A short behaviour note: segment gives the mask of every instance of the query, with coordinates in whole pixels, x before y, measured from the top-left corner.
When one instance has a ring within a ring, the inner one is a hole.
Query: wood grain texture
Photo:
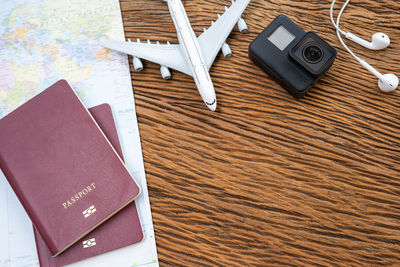
[[[233,52],[232,58],[225,58],[220,54],[211,70],[219,105],[217,113],[209,111],[201,100],[192,78],[177,72],[172,72],[172,79],[167,81],[161,79],[158,65],[144,61],[145,69],[138,74],[131,69],[149,191],[159,256],[161,266],[299,266],[303,265],[336,266],[400,265],[400,91],[389,94],[379,93],[376,78],[370,75],[346,53],[339,43],[329,19],[330,1],[253,0],[243,16],[249,27],[249,33],[241,34],[235,29],[228,40]],[[330,71],[311,91],[305,99],[297,101],[249,61],[247,53],[249,43],[279,14],[285,14],[306,30],[314,30],[339,50],[339,55]],[[381,31],[390,35],[393,44],[386,50],[373,52],[349,43],[355,52],[383,73],[399,73],[400,59],[400,3],[396,0],[359,0],[351,2],[343,17],[342,28],[368,39],[374,32]],[[159,0],[122,0],[121,5],[126,37],[175,42],[177,38],[166,4]],[[231,2],[224,0],[191,0],[183,2],[194,29],[198,35]]]

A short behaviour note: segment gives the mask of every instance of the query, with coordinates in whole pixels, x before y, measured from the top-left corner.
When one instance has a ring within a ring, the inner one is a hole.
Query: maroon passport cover
[[[42,239],[36,229],[34,229],[35,236],[40,265],[43,267],[55,267],[62,266],[82,260],[111,251],[123,247],[133,244],[142,240],[143,234],[135,203],[132,203],[87,235],[80,240],[60,255],[56,257],[52,257],[50,252]],[[89,109],[89,111],[97,122],[103,132],[123,160],[123,157],[111,109],[108,104],[103,104]],[[90,246],[85,241],[92,240]]]
[[[78,97],[65,80],[60,80],[0,120],[0,167],[34,225],[42,237],[53,256],[57,256],[80,239],[134,200],[140,194],[140,189],[111,145]]]

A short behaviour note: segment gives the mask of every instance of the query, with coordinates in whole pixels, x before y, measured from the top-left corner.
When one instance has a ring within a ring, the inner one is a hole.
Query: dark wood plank
[[[230,59],[219,55],[210,72],[218,95],[218,112],[210,112],[203,103],[191,78],[181,73],[173,72],[172,80],[165,81],[160,78],[159,66],[144,61],[145,69],[140,73],[132,72],[132,77],[160,262],[162,266],[221,266],[312,265],[331,266],[399,265],[400,258],[400,91],[389,94],[379,93],[376,79],[359,66],[340,46],[329,19],[330,1],[253,0],[244,14],[249,27],[249,33],[241,34],[235,29],[228,40],[234,54]],[[247,55],[248,44],[279,14],[285,14],[306,30],[314,30],[338,49],[339,55],[331,70],[304,100],[297,101],[250,62]],[[383,73],[392,72],[399,74],[400,58],[400,2],[395,0],[376,1],[361,0],[351,2],[342,20],[342,27],[367,39],[375,32],[381,31],[390,35],[393,44],[387,50],[373,52],[349,43],[356,52]],[[158,0],[121,1],[121,5],[126,37],[176,42],[177,37],[165,2]],[[191,0],[184,3],[194,29],[198,34],[231,2],[212,0]]]

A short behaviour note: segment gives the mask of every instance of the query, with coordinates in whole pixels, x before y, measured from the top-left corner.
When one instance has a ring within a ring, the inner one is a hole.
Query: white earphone
[[[389,46],[390,44],[390,38],[385,34],[380,32],[373,34],[371,43],[369,42],[361,38],[360,38],[349,32],[348,32],[344,34],[346,38],[361,45],[362,46],[372,50],[380,50],[385,48]]]
[[[333,8],[336,0],[333,0],[331,6],[330,11],[330,15],[332,23],[336,29],[338,37],[340,41],[345,48],[361,65],[378,78],[378,86],[382,92],[390,92],[396,89],[399,83],[399,79],[396,75],[392,74],[382,74],[375,69],[365,61],[356,56],[347,46],[342,39],[341,34],[342,34],[348,39],[355,42],[364,47],[374,50],[380,50],[385,48],[390,45],[390,38],[386,34],[382,33],[377,33],[373,34],[371,43],[348,32],[343,31],[339,27],[340,19],[343,13],[343,12],[350,0],[347,0],[342,7],[338,15],[337,19],[335,24],[333,16]]]

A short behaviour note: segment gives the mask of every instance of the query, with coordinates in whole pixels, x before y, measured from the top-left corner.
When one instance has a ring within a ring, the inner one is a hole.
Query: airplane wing
[[[131,55],[138,58],[147,60],[167,67],[184,73],[188,75],[193,76],[192,72],[188,66],[184,57],[182,54],[180,45],[170,44],[164,44],[141,43],[140,41],[134,42],[128,42],[109,40],[100,40],[100,44],[105,47],[111,49],[127,54]]]
[[[216,22],[212,23],[211,27],[205,30],[198,38],[198,40],[205,58],[208,69],[210,69],[218,53],[228,37],[236,23],[238,22],[241,17],[241,15],[247,6],[250,0],[236,0],[236,3],[232,0],[232,4],[229,8],[225,7],[226,11],[221,17],[220,15]]]

